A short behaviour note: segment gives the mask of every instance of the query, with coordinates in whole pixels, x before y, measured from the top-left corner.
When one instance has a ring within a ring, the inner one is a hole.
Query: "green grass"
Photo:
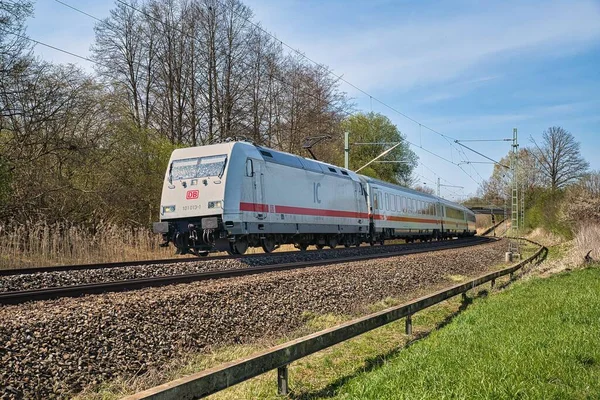
[[[596,267],[563,274],[546,279],[535,279],[516,285],[509,290],[487,298],[478,299],[464,312],[455,318],[449,325],[387,359],[380,368],[360,374],[338,388],[335,394],[340,399],[518,399],[600,399],[600,269]]]

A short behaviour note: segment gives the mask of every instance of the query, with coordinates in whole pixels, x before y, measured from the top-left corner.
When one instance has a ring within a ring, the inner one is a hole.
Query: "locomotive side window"
[[[248,158],[246,162],[246,175],[247,177],[251,177],[254,176],[253,163],[252,159],[250,159]]]

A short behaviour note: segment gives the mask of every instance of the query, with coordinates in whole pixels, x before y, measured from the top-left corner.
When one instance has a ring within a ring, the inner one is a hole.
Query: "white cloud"
[[[520,62],[522,57],[554,57],[572,53],[583,47],[600,39],[600,6],[593,1],[545,1],[535,4],[528,2],[503,2],[483,10],[476,10],[468,14],[461,13],[442,19],[412,19],[395,24],[357,29],[355,33],[343,36],[332,35],[322,40],[300,47],[312,58],[331,66],[337,73],[343,73],[346,79],[366,90],[405,88],[443,83],[468,75],[469,70],[483,64]]]
[[[431,118],[429,121],[433,126],[445,126],[454,131],[465,131],[481,129],[481,127],[492,128],[511,125],[517,123],[527,121],[536,121],[545,120],[552,117],[564,119],[571,119],[594,108],[598,108],[598,101],[587,101],[585,102],[578,102],[529,107],[524,109],[520,112],[511,112],[492,114],[485,114],[463,115]]]
[[[418,104],[430,104],[460,97],[474,89],[481,86],[486,83],[501,78],[497,75],[495,76],[487,76],[455,82],[442,87],[441,90],[425,96],[422,98],[414,101]]]

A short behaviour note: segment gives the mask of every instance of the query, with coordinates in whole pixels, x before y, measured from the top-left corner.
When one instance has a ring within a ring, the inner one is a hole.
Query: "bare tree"
[[[582,158],[580,151],[580,145],[575,140],[572,134],[561,127],[555,126],[549,128],[543,132],[541,146],[535,140],[531,139],[536,148],[534,152],[538,162],[540,170],[548,182],[552,190],[556,190],[574,182],[584,176],[589,167],[589,163]]]
[[[422,185],[416,185],[413,189],[420,192],[427,194],[434,195],[435,193],[434,189],[430,187]]]
[[[151,30],[143,29],[146,23],[135,10],[119,2],[115,9],[111,10],[110,16],[95,26],[96,41],[92,48],[95,60],[98,62],[97,71],[100,78],[113,85],[125,94],[124,99],[135,123],[139,128],[148,126],[152,111],[153,103],[151,96],[151,90],[153,82],[154,57],[156,40]],[[132,7],[139,7],[136,0],[132,0]]]

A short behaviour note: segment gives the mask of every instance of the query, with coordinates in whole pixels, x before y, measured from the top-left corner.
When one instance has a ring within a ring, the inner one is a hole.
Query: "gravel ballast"
[[[37,302],[0,308],[0,389],[2,398],[66,398],[90,385],[120,377],[131,377],[193,352],[200,352],[208,346],[250,343],[264,337],[278,337],[301,327],[303,312],[347,314],[357,313],[366,305],[375,303],[389,296],[405,296],[448,281],[448,275],[477,275],[502,261],[506,245],[500,241],[475,247],[279,272],[212,281],[206,281],[126,292]]]
[[[329,250],[281,253],[232,259],[220,259],[202,258],[194,262],[182,262],[167,264],[153,264],[147,265],[64,271],[53,271],[29,274],[19,274],[11,275],[0,278],[0,292],[18,291],[66,286],[165,276],[197,273],[213,271],[246,268],[283,263],[324,260],[351,257],[358,255],[380,254],[420,248],[433,248],[453,242],[432,242],[425,244],[406,244]],[[474,239],[463,239],[458,241],[468,242]]]

